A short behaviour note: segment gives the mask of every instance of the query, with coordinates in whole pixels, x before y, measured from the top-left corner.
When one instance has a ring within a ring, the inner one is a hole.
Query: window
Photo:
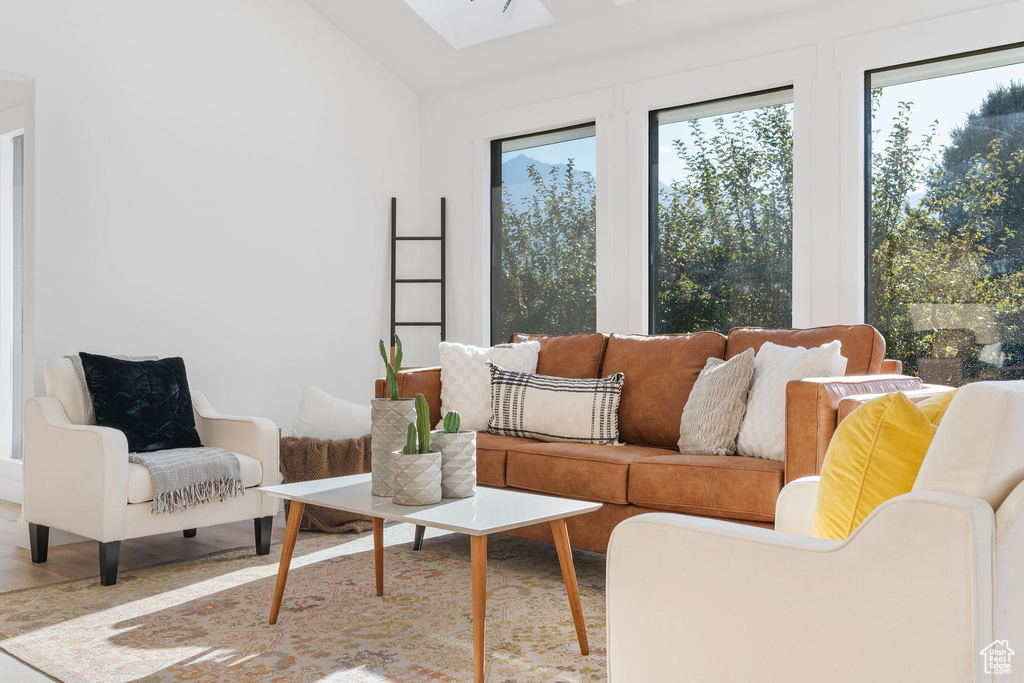
[[[905,370],[929,382],[958,386],[976,380],[1024,379],[1024,49],[1018,48],[869,72],[866,97],[867,131],[870,153],[867,163],[866,317],[887,339],[889,356],[903,360]]]
[[[591,332],[596,330],[596,126],[590,124],[492,142],[491,197],[492,229],[491,328],[492,344],[506,341],[516,332],[560,334]]]
[[[727,332],[732,326],[749,325],[787,327],[792,323],[792,92],[790,88],[652,112],[650,155],[650,326],[652,334],[712,330]]]
[[[24,136],[21,130],[0,135],[0,393],[0,459],[8,458],[21,459],[21,414],[22,398],[21,375],[21,246],[23,203]]]

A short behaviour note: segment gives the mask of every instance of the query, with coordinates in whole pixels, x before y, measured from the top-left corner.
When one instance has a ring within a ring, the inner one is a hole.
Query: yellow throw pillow
[[[839,424],[830,443],[822,468],[813,531],[815,537],[845,539],[877,506],[896,496],[910,492],[937,428],[920,407],[909,400],[904,393],[895,392],[865,402]]]
[[[932,424],[938,426],[946,412],[947,408],[959,389],[955,389],[951,391],[947,391],[927,399],[917,404]]]

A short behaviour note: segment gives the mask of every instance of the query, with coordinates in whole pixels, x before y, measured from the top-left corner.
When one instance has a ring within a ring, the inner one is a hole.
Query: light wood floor
[[[91,577],[99,578],[98,542],[93,541],[49,547],[47,563],[32,564],[29,550],[17,547],[17,519],[21,513],[21,506],[0,500],[0,593],[8,591]],[[184,538],[181,532],[177,532],[127,540],[121,543],[119,571],[131,570],[165,562],[191,559],[219,551],[245,547],[254,547],[254,532],[252,520],[199,529],[196,538]],[[273,541],[279,543],[283,539],[285,526],[284,513],[280,512],[274,520]]]
[[[17,547],[17,520],[21,513],[21,505],[0,501],[0,606],[4,592],[85,578],[99,580],[98,543],[94,541],[49,547],[47,563],[33,564],[28,550]],[[252,520],[198,529],[197,537],[185,538],[178,532],[123,541],[121,545],[119,571],[131,570],[165,562],[191,559],[212,553],[237,548],[254,548],[254,532]],[[18,660],[0,651],[0,681],[7,683],[35,683],[55,680],[24,665]],[[274,520],[273,543],[280,543],[284,537],[285,519],[282,511]]]

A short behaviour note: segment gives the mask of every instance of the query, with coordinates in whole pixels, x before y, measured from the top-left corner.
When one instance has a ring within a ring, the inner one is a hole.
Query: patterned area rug
[[[371,534],[327,535],[298,541],[278,624],[267,623],[281,545],[263,558],[242,549],[202,559],[121,573],[117,586],[104,588],[94,579],[0,594],[0,648],[62,682],[164,681],[218,682],[245,681],[292,683],[313,681],[400,682],[472,681],[472,634],[469,536],[429,530],[422,551],[411,550],[413,526],[403,523],[385,528],[385,597],[375,597]],[[488,538],[487,681],[495,683],[534,681],[605,681],[604,556],[583,551],[573,552],[591,649],[589,657],[580,655],[555,549],[549,545],[498,535]]]

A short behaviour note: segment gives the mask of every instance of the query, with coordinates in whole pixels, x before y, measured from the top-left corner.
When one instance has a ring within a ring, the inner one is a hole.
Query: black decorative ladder
[[[397,198],[391,197],[391,318],[391,332],[390,339],[393,346],[397,327],[439,327],[441,341],[446,341],[446,200],[443,196],[440,200],[440,234],[436,236],[398,236],[397,231]],[[402,284],[438,284],[440,288],[440,314],[438,321],[396,321],[396,304],[397,286]],[[397,278],[397,246],[400,241],[440,241],[440,278]],[[392,345],[391,352],[392,361],[394,357],[394,349]]]
[[[397,198],[391,197],[391,313],[390,358],[393,364],[395,356],[394,341],[397,327],[439,327],[441,341],[446,341],[446,200],[443,196],[440,200],[440,234],[436,236],[398,236],[397,231]],[[438,321],[396,321],[396,302],[397,288],[398,284],[438,284],[440,288],[440,313]],[[440,245],[440,278],[397,278],[397,247],[399,241],[438,241]],[[413,550],[421,550],[426,527],[416,524]]]

